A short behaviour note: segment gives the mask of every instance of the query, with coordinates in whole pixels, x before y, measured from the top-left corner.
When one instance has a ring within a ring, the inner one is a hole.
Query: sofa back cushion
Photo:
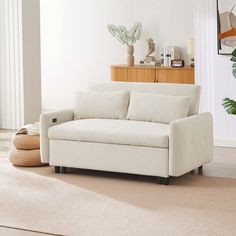
[[[76,92],[76,98],[74,115],[74,119],[100,118],[109,119],[122,119],[126,118],[127,114],[128,107],[129,101],[129,91],[121,90],[122,91],[104,92],[95,92],[91,91],[85,92]]]
[[[192,84],[182,84],[160,83],[152,83],[130,82],[90,82],[88,85],[88,90],[91,91],[107,91],[128,90],[133,92],[152,93],[156,93],[161,95],[182,96],[186,96],[190,97],[189,116],[193,115],[198,114],[199,110],[200,88],[200,86]]]
[[[131,120],[144,121],[163,123],[169,123],[175,120],[182,118],[187,117],[189,109],[190,98],[185,96],[176,96],[162,95],[146,93],[131,92],[130,103],[128,111],[127,119]]]

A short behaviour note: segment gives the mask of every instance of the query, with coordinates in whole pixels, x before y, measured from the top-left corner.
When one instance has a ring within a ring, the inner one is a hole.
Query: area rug
[[[55,174],[52,167],[30,168],[18,168],[11,165],[7,158],[1,158],[0,163],[0,225],[63,235],[79,236],[90,235],[108,236],[131,235],[156,235],[236,235],[236,180],[193,175],[187,175],[173,180],[170,186],[160,186],[155,178],[97,172],[76,171],[72,170],[70,174]]]

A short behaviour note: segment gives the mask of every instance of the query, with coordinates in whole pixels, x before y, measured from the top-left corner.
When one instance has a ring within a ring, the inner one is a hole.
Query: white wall
[[[40,0],[22,0],[22,27],[23,57],[23,73],[24,95],[24,122],[25,124],[34,122],[39,121],[39,117],[41,112],[41,73],[40,42]]]
[[[64,108],[73,106],[75,90],[85,89],[88,80],[110,80],[110,64],[126,64],[126,47],[114,39],[106,29],[108,23],[118,24],[122,24],[129,27],[135,22],[142,22],[144,30],[142,39],[135,46],[135,57],[137,62],[142,59],[147,49],[147,44],[146,40],[150,37],[154,38],[159,50],[161,46],[175,45],[181,47],[183,52],[183,56],[186,60],[186,43],[187,39],[193,37],[193,4],[194,0],[148,0],[144,1],[136,0],[102,0],[98,1],[90,0],[41,0],[41,36],[42,80],[42,102],[43,110]]]
[[[212,0],[199,0],[195,2],[195,10],[196,14],[195,17],[196,29],[195,34],[197,51],[196,54],[196,66],[197,82],[202,85],[202,111],[211,111],[214,116],[214,127],[215,145],[230,146],[236,147],[236,116],[228,115],[222,107],[222,99],[226,97],[232,98],[236,100],[236,80],[233,76],[231,67],[230,56],[217,55],[217,24],[216,1]]]

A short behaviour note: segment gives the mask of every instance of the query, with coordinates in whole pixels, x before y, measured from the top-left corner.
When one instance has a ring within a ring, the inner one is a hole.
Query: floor
[[[12,135],[15,132],[11,130],[1,130],[0,128],[0,158],[6,156],[6,152],[8,152],[10,150],[11,146],[11,141],[10,143]]]
[[[45,233],[39,232],[35,232],[22,229],[8,228],[10,227],[1,226],[0,224],[0,236],[35,236],[50,235],[54,235],[52,234]],[[11,138],[15,131],[16,130],[0,130],[0,158],[6,157],[6,153],[10,150],[11,146]]]
[[[205,166],[204,167],[203,175],[210,176],[236,179],[236,149],[230,148],[226,148],[216,147],[214,151],[214,158],[213,162]],[[0,225],[0,235],[8,236],[20,236],[22,235],[29,236],[52,235],[54,234],[50,234],[30,231],[19,229],[8,228]],[[4,158],[11,147],[11,137],[14,131],[8,130],[0,130],[0,158]]]
[[[43,233],[31,231],[21,229],[11,228],[3,226],[0,226],[0,235],[3,236],[36,236],[55,235],[53,234]]]

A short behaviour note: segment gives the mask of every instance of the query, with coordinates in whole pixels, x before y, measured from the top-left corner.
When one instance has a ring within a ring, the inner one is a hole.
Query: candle
[[[194,55],[194,39],[188,39],[187,42],[187,51],[188,55]]]

